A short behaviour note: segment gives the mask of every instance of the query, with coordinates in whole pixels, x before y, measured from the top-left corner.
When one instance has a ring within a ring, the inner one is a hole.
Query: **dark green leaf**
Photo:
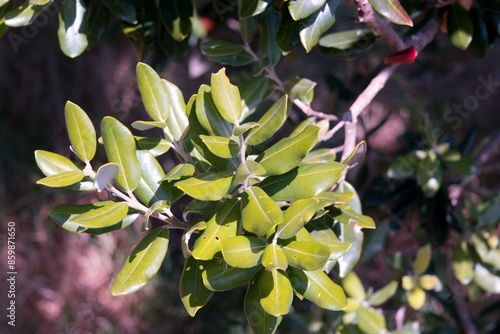
[[[259,68],[262,69],[269,66],[275,66],[279,61],[281,57],[281,51],[278,46],[277,43],[278,21],[279,19],[278,13],[273,10],[269,10],[262,13],[259,17],[258,23],[260,28],[259,49],[260,54],[259,63]]]
[[[207,263],[203,261],[199,261],[191,257],[186,260],[179,286],[181,299],[186,310],[190,316],[194,317],[197,311],[207,303],[213,294],[213,291],[208,290],[203,283],[202,273],[206,269]]]
[[[163,21],[170,35],[177,41],[181,41],[187,38],[191,32],[192,26],[194,8],[191,1],[179,0],[159,0],[159,7],[162,15]]]
[[[368,300],[368,303],[372,306],[376,307],[381,305],[387,301],[389,299],[396,293],[398,286],[399,285],[397,281],[392,281],[389,283],[384,287],[374,292]]]
[[[327,0],[323,7],[319,11],[303,20],[303,27],[299,33],[300,39],[302,44],[306,51],[306,52],[310,52],[315,45],[317,45],[320,38],[322,34],[326,32],[335,22],[335,13],[343,0]]]
[[[473,35],[472,40],[467,50],[473,54],[477,58],[481,59],[485,56],[489,48],[490,43],[486,23],[481,14],[476,8],[472,8],[469,13],[471,17],[473,25]]]
[[[254,61],[253,57],[247,52],[245,50],[243,46],[241,45],[219,40],[210,40],[212,41],[203,42],[200,46],[203,53],[212,60],[219,63],[234,66],[242,66],[250,64]]]
[[[283,6],[281,14],[280,26],[277,35],[277,43],[281,50],[283,54],[286,54],[293,50],[300,42],[299,36],[299,32],[301,27],[300,22],[294,21],[287,7]]]
[[[263,12],[267,7],[270,1],[271,0],[238,0],[238,14],[240,19],[242,18],[246,18],[256,16]]]
[[[399,0],[368,0],[369,2],[375,10],[387,19],[392,22],[400,25],[404,25],[413,26],[413,23],[407,12],[404,9],[399,2]]]
[[[262,308],[260,301],[262,297],[259,287],[258,280],[254,279],[250,284],[245,297],[244,306],[244,310],[246,318],[248,322],[254,333],[271,334],[275,332],[280,322],[281,322],[282,316],[276,317],[271,315]]]
[[[131,1],[107,0],[101,0],[111,11],[115,16],[121,20],[131,24],[137,24],[136,12],[135,4]]]
[[[159,156],[167,152],[171,147],[173,145],[166,140],[161,138],[155,138],[141,137],[135,136],[136,144],[138,150],[147,150],[155,157]]]
[[[464,7],[459,4],[453,4],[450,8],[447,19],[447,26],[448,34],[453,45],[458,48],[463,50],[467,49],[470,44],[472,40],[473,32],[474,28],[473,23],[468,11]]]
[[[202,274],[204,286],[208,289],[214,291],[224,291],[231,290],[252,280],[252,279],[261,267],[259,266],[255,266],[251,268],[237,268],[228,266],[225,262],[215,260],[210,263]]]

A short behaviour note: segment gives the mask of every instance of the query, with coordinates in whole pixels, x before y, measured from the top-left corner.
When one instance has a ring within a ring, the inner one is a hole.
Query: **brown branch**
[[[355,0],[359,16],[359,21],[365,23],[372,32],[374,33],[389,46],[390,50],[394,53],[402,50],[406,48],[405,44],[397,33],[379,16],[375,12],[373,8],[367,0]]]

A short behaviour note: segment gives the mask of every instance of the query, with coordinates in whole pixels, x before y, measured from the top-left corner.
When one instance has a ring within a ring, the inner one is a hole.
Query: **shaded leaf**
[[[191,32],[192,28],[193,15],[194,9],[191,1],[179,0],[159,0],[159,8],[161,12],[164,23],[170,35],[177,41],[181,41],[187,38]]]
[[[239,165],[236,171],[235,175],[233,179],[233,185],[237,185],[242,183],[248,178],[254,175],[264,175],[266,171],[265,170],[260,164],[251,160],[246,160]]]
[[[69,138],[73,149],[79,158],[84,162],[89,162],[95,155],[97,142],[96,141],[96,134],[95,129],[90,119],[84,111],[79,106],[69,101],[65,104],[65,120]]]
[[[223,118],[216,106],[209,86],[205,85],[201,85],[198,91],[196,102],[196,115],[200,123],[209,135],[222,136],[228,138],[232,136],[234,130],[234,126]]]
[[[111,11],[115,16],[121,20],[131,24],[136,24],[137,22],[136,13],[136,9],[134,3],[130,1],[103,0],[101,0]]]
[[[87,19],[85,15],[86,12],[86,8],[83,0],[64,0],[59,11],[59,25],[58,34],[60,46],[63,53],[69,57],[73,58],[81,54],[86,48],[88,44],[87,33]]]
[[[141,177],[138,185],[134,191],[134,195],[143,203],[148,206],[151,206],[152,204],[162,200],[168,200],[169,202],[173,202],[175,198],[173,191],[168,184],[159,183],[165,176],[163,169],[159,163],[154,157],[154,156],[147,151],[136,151],[137,157],[140,161],[141,173]]]
[[[267,7],[270,1],[271,0],[238,0],[238,15],[240,19],[242,18],[246,18],[256,16],[262,13]]]
[[[259,17],[258,24],[260,29],[259,46],[259,52],[260,56],[258,62],[259,70],[269,66],[275,66],[279,61],[281,57],[281,52],[277,44],[277,35],[279,24],[279,14],[273,10],[269,10],[263,12]]]
[[[118,274],[111,288],[111,292],[114,296],[132,293],[142,288],[147,282],[151,278],[158,272],[165,257],[168,249],[169,239],[169,230],[164,227],[158,227],[147,234],[137,245],[129,256],[120,272]]]
[[[207,289],[203,283],[202,273],[206,269],[207,263],[203,261],[199,261],[191,257],[186,260],[179,286],[180,294],[183,305],[190,316],[194,317],[198,310],[204,306],[209,300],[213,294],[213,291]]]
[[[260,268],[260,266],[255,266],[251,268],[237,268],[228,266],[226,263],[219,261],[212,261],[202,273],[203,282],[207,289],[214,291],[224,291],[231,290],[245,283],[250,282]]]
[[[369,2],[376,11],[387,19],[392,22],[400,25],[404,25],[413,26],[413,22],[408,14],[400,4],[399,0],[368,0]]]
[[[463,7],[459,4],[453,4],[450,8],[447,19],[447,28],[448,34],[453,45],[458,48],[463,50],[467,49],[470,44],[472,40],[474,26],[471,18],[468,11]]]
[[[247,52],[245,50],[243,46],[238,44],[228,42],[220,40],[212,40],[201,43],[201,52],[212,60],[219,63],[234,66],[242,66],[250,64],[254,61],[253,57]]]
[[[415,310],[419,310],[425,304],[426,296],[425,291],[418,287],[414,287],[410,292],[407,300],[409,305]]]
[[[118,175],[119,171],[119,165],[113,163],[109,163],[101,166],[98,170],[94,179],[94,185],[97,189],[99,192],[106,188],[106,185]]]
[[[245,297],[244,304],[244,309],[245,315],[249,325],[255,333],[274,333],[282,319],[282,316],[275,317],[264,310],[261,305],[260,301],[262,297],[260,292],[258,280],[254,279],[250,284]]]

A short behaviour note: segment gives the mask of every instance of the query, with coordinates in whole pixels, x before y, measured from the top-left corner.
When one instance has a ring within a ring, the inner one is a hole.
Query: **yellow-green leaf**
[[[282,248],[278,245],[273,243],[268,245],[265,249],[262,258],[262,265],[268,270],[279,269],[286,270],[288,266],[288,262]]]
[[[303,270],[312,271],[318,270],[324,266],[330,257],[330,250],[328,246],[312,241],[292,241],[283,246],[283,251],[290,265]]]
[[[417,252],[416,257],[413,263],[413,273],[416,275],[420,275],[424,273],[427,269],[430,263],[432,252],[430,243],[426,245],[421,247]]]
[[[186,163],[182,163],[184,164],[179,164],[177,165],[168,172],[162,180],[171,181],[178,180],[193,176],[195,172],[195,168],[192,164]]]
[[[46,176],[50,176],[66,172],[70,172],[81,171],[71,160],[63,156],[56,153],[51,152],[42,150],[36,150],[34,154],[37,165],[42,172]]]
[[[196,199],[206,201],[219,201],[227,195],[233,175],[227,172],[208,172],[203,174],[176,182],[175,186],[183,191],[188,195]]]
[[[209,135],[222,136],[222,137],[231,138],[234,130],[234,125],[224,119],[215,104],[211,88],[206,85],[200,85],[196,99],[196,115],[199,122]]]
[[[354,271],[350,271],[346,276],[342,278],[341,283],[342,281],[342,286],[346,294],[351,297],[356,298],[360,300],[364,300],[366,296],[365,291],[365,290],[361,281],[357,275]]]
[[[289,312],[293,298],[293,290],[290,281],[285,273],[280,270],[262,270],[258,278],[258,282],[261,299],[260,298],[260,303],[263,309],[268,313],[274,316],[278,316],[286,314]]]
[[[35,4],[30,1],[27,1],[23,4],[17,8],[8,12],[5,16],[5,25],[12,27],[19,27],[28,25],[34,22],[36,18],[46,10],[53,2],[48,0],[46,1],[40,1],[40,3]]]
[[[313,47],[317,45],[321,35],[327,31],[335,22],[335,14],[342,1],[340,0],[327,0],[321,9],[301,22],[302,24],[302,28],[299,33],[301,43],[307,52],[311,51]]]
[[[257,122],[259,126],[251,130],[246,139],[247,143],[251,145],[257,145],[269,139],[282,126],[286,118],[287,111],[288,107],[288,96],[284,95],[276,102],[273,105]]]
[[[312,14],[323,6],[326,0],[298,0],[294,1],[290,1],[288,5],[290,14],[295,21],[297,21],[307,17]]]
[[[186,104],[183,95],[181,91],[177,86],[170,82],[166,80],[162,79],[169,97],[170,111],[166,123],[168,129],[174,141],[178,141],[181,139],[189,124],[188,118],[186,114]]]
[[[148,65],[144,63],[137,63],[136,72],[139,90],[146,110],[149,115],[154,121],[163,123],[168,119],[170,111],[170,103],[167,89],[158,74]]]
[[[472,41],[474,28],[473,23],[468,11],[461,5],[457,3],[457,4],[452,4],[448,13],[447,22],[447,26],[448,34],[453,45],[458,48],[463,50],[467,49]]]
[[[80,169],[76,171],[70,171],[62,172],[57,174],[51,175],[36,181],[37,184],[43,185],[49,187],[64,187],[72,185],[79,182],[83,179],[85,175]]]
[[[239,152],[239,144],[233,140],[225,137],[219,136],[210,136],[200,135],[200,139],[204,142],[208,149],[215,155],[221,158],[230,158],[236,156]]]
[[[222,68],[219,72],[211,75],[211,84],[213,100],[221,116],[227,121],[234,124],[238,123],[241,118],[242,112],[242,103],[240,93],[238,88],[230,83],[229,79],[226,75],[225,68]]]
[[[240,268],[250,268],[260,264],[262,255],[267,244],[262,240],[256,237],[250,236],[237,236],[231,238],[223,239],[221,242],[221,248],[224,259],[229,266]]]
[[[94,209],[76,216],[70,219],[70,221],[76,224],[85,228],[102,228],[111,226],[117,223],[123,219],[127,214],[128,210],[128,206],[126,203],[122,202],[104,201],[106,202],[101,202],[93,203]]]
[[[194,317],[197,311],[207,303],[213,294],[213,291],[207,289],[203,283],[202,273],[206,269],[207,263],[203,261],[199,261],[190,256],[186,261],[181,278],[179,287],[181,300],[186,310],[190,316]]]
[[[253,186],[245,191],[242,195],[242,225],[245,230],[260,236],[266,235],[273,227],[283,221],[283,213],[276,203],[260,188]]]
[[[85,162],[92,160],[95,155],[97,142],[96,141],[96,134],[95,129],[88,115],[77,105],[69,101],[65,105],[65,120],[69,138],[73,149],[80,159]]]
[[[410,292],[407,299],[409,305],[415,310],[419,310],[425,303],[426,298],[426,294],[425,291],[418,287],[414,287]]]
[[[292,203],[287,209],[284,213],[284,219],[282,223],[277,226],[277,230],[276,234],[278,238],[283,239],[288,239],[292,237],[313,217],[316,212],[318,200],[314,199],[301,199]]]
[[[439,290],[441,286],[441,283],[438,277],[434,275],[423,275],[418,278],[418,284],[422,289],[427,290]]]
[[[383,315],[374,309],[370,307],[360,306],[356,311],[358,322],[359,327],[364,333],[369,334],[382,334],[387,332],[385,319]]]
[[[142,288],[147,282],[151,278],[158,272],[165,257],[168,249],[169,239],[169,230],[164,227],[158,227],[149,232],[137,245],[129,256],[120,272],[118,274],[111,288],[111,292],[114,296],[132,293]]]
[[[398,286],[399,285],[397,281],[392,281],[384,287],[374,292],[368,300],[368,303],[372,306],[376,307],[381,305],[387,301],[389,299],[396,293]]]

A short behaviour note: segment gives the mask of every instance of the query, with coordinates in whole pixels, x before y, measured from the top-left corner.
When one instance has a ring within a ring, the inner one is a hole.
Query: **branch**
[[[372,32],[374,33],[389,46],[390,50],[394,53],[402,50],[406,48],[405,43],[401,39],[397,33],[380,17],[376,14],[373,8],[367,0],[355,0],[355,1],[359,15],[359,21],[365,23]]]

